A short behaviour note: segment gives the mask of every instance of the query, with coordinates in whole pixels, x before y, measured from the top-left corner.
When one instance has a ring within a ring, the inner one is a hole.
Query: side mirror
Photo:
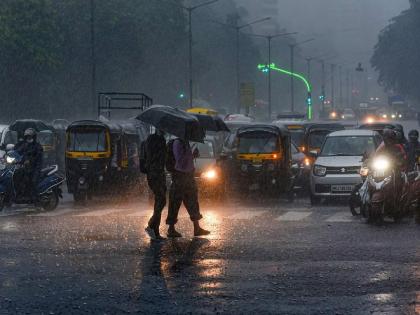
[[[318,157],[319,154],[318,153],[316,150],[311,150],[310,152],[309,150],[309,154],[308,152],[309,156],[316,158],[317,157]]]
[[[15,147],[15,145],[13,144],[7,144],[6,147],[6,152],[13,151]]]

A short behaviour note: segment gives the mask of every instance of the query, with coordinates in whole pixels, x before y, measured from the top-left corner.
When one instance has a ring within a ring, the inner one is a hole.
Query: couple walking
[[[165,223],[169,226],[167,236],[173,238],[182,236],[175,228],[178,218],[179,209],[183,202],[194,225],[194,236],[204,236],[211,233],[200,226],[199,221],[202,217],[199,206],[197,188],[194,175],[194,159],[199,156],[198,148],[192,151],[189,142],[179,138],[172,140],[167,144],[163,132],[157,129],[155,134],[150,135],[145,143],[144,151],[145,155],[144,160],[145,166],[144,168],[147,173],[148,184],[154,195],[154,211],[145,230],[152,239],[164,239],[160,234],[159,230],[162,212],[166,204],[166,182],[165,167],[171,173],[172,182],[169,193],[169,200],[168,215]]]

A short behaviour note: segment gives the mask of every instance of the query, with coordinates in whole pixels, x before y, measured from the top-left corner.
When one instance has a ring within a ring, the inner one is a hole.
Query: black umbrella
[[[176,136],[185,140],[191,141],[202,142],[205,136],[205,132],[203,128],[196,117],[181,110],[169,106],[159,105],[154,105],[147,109],[136,117],[137,119],[153,126],[165,132]]]
[[[191,114],[194,115],[198,119],[201,125],[206,131],[221,132],[230,132],[229,128],[227,126],[223,120],[218,116],[207,115],[199,114]]]

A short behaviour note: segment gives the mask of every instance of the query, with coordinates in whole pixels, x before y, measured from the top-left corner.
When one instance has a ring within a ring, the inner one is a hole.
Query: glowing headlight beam
[[[378,171],[383,171],[387,170],[390,166],[390,163],[388,159],[382,158],[378,158],[373,161],[373,168]]]

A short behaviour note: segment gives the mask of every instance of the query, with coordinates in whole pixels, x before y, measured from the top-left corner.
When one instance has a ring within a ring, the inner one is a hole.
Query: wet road
[[[178,226],[185,238],[152,244],[143,231],[152,209],[143,198],[91,204],[83,208],[74,207],[68,196],[57,211],[44,213],[17,207],[0,214],[0,314],[189,314],[420,314],[420,227],[408,219],[397,225],[388,223],[381,227],[368,226],[361,220],[351,217],[347,206],[338,204],[324,204],[312,208],[307,199],[298,199],[292,204],[276,199],[260,199],[260,194],[254,193],[245,197],[233,199],[221,205],[202,203],[203,225],[213,232],[207,239],[192,238],[192,226],[184,209]]]
[[[69,201],[53,212],[43,213],[13,209],[0,215],[0,314],[26,313],[30,314],[91,313],[107,314],[148,313],[238,314],[242,313],[279,314],[416,314],[416,308],[420,311],[420,228],[408,220],[399,225],[387,224],[382,227],[368,226],[358,219],[352,218],[347,208],[338,204],[311,208],[307,199],[300,199],[291,205],[281,200],[257,200],[257,193],[241,200],[231,201],[223,206],[203,205],[204,225],[213,232],[208,239],[192,239],[192,226],[184,210],[178,226],[185,238],[157,243],[150,243],[143,230],[151,209],[144,201],[111,203],[75,209]]]

